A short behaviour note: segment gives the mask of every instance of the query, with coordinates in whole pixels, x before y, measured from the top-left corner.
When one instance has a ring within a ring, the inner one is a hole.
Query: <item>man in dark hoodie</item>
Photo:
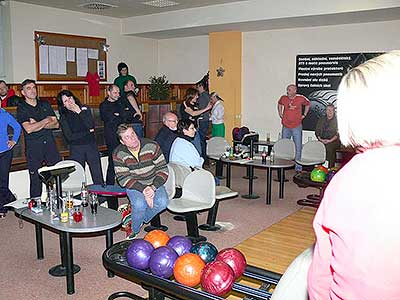
[[[124,91],[124,86],[128,80],[132,80],[134,82],[135,86],[137,86],[137,82],[135,77],[129,74],[127,64],[123,62],[120,62],[117,67],[119,75],[114,81],[114,84],[118,86],[121,92]]]

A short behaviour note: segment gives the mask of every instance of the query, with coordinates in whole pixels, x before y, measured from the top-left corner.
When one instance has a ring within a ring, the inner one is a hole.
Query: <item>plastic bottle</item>
[[[270,162],[273,163],[274,161],[274,151],[272,148],[270,155]]]
[[[81,196],[82,206],[84,207],[88,206],[88,192],[87,187],[85,182],[82,182],[81,192]]]
[[[266,164],[267,154],[266,150],[265,149],[264,147],[262,154],[261,152],[262,164]]]

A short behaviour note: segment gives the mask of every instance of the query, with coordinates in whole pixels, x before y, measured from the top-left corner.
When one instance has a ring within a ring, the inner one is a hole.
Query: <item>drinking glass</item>
[[[98,201],[97,194],[92,193],[91,195],[90,193],[89,201],[91,209],[91,213],[93,214],[97,214]]]

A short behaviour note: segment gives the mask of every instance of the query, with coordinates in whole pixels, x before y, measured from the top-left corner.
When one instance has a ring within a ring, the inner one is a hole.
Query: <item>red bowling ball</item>
[[[223,296],[231,290],[235,280],[234,273],[231,267],[222,261],[214,261],[207,264],[203,270],[201,278],[201,283],[202,287],[205,291],[218,296]]]
[[[245,256],[238,250],[234,248],[228,248],[221,250],[217,255],[215,260],[224,262],[230,266],[234,272],[235,280],[242,276],[247,264]]]

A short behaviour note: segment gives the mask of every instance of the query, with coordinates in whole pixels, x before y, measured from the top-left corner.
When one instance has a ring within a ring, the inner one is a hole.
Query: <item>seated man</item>
[[[340,143],[338,133],[337,121],[335,113],[335,108],[333,104],[328,104],[326,107],[326,116],[321,117],[318,121],[316,126],[315,133],[317,139],[325,145],[326,153],[326,159],[329,163],[329,168],[335,167],[336,154],[336,150],[340,147]]]
[[[168,112],[163,115],[163,125],[158,132],[154,140],[160,145],[162,151],[167,162],[169,162],[169,159],[171,147],[173,143],[177,137],[177,128],[178,118],[176,114],[172,112]]]
[[[151,221],[153,217],[165,209],[168,204],[168,196],[166,191],[164,185],[168,177],[168,169],[162,151],[157,143],[148,139],[139,139],[136,134],[131,124],[122,124],[118,126],[117,132],[121,145],[117,146],[113,153],[113,160],[117,182],[123,187],[127,188],[127,194],[131,204],[132,212],[132,233],[128,236],[128,240],[134,238],[139,232],[142,225]]]
[[[196,131],[193,121],[187,119],[183,119],[178,122],[178,128],[177,130],[178,136],[173,143],[171,148],[169,161],[177,163],[193,168],[202,168],[204,161],[195,147],[191,142],[194,138]]]

